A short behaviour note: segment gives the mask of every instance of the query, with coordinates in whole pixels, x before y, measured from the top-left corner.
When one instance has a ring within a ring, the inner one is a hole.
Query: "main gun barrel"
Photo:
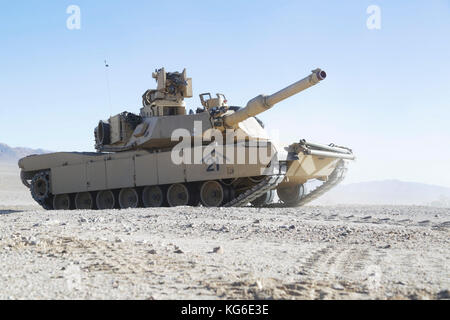
[[[320,69],[315,69],[310,75],[303,79],[269,96],[259,95],[248,102],[246,107],[230,115],[224,117],[224,125],[231,127],[249,118],[257,115],[271,108],[276,104],[294,95],[315,85],[326,78],[326,72]]]

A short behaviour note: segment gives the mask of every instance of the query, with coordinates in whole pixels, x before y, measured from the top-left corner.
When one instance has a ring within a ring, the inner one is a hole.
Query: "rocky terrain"
[[[177,208],[97,211],[43,211],[36,206],[18,178],[18,170],[12,166],[2,166],[0,175],[0,299],[292,299],[448,299],[450,286],[450,209],[412,206],[355,206],[309,207],[290,209],[260,209],[246,208],[214,209],[181,207]]]

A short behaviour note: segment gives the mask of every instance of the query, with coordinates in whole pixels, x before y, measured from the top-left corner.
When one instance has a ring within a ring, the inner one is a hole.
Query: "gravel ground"
[[[26,190],[17,180],[17,172],[9,170],[0,171],[0,299],[446,299],[450,298],[450,210],[426,207],[368,206],[330,207],[307,207],[291,209],[274,209],[230,208],[214,209],[181,207],[177,208],[94,211],[42,211],[33,203]]]
[[[450,278],[449,264],[450,252],[449,242],[450,210],[421,207],[309,207],[297,209],[213,209],[180,207],[167,209],[147,209],[116,211],[38,211],[2,210],[0,230],[0,299],[9,299],[213,299],[422,299],[449,298]]]

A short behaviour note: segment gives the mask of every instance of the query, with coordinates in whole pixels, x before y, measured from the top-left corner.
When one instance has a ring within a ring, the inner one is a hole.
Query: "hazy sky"
[[[0,16],[0,141],[13,146],[38,147],[58,151],[93,151],[94,140],[93,131],[99,120],[123,111],[139,112],[143,91],[156,85],[150,75],[153,70],[164,66],[169,71],[181,71],[185,66],[194,80],[194,98],[186,101],[193,110],[200,105],[198,94],[209,91],[225,93],[232,105],[242,105],[260,93],[270,94],[308,74],[313,68],[322,67],[330,76],[318,86],[281,103],[260,117],[271,130],[279,130],[280,139],[289,144],[302,138],[323,143],[334,143],[351,147],[359,158],[351,167],[347,182],[392,178],[450,186],[450,0],[422,1],[241,1],[73,1],[3,1]],[[81,30],[70,30],[66,27],[67,7],[73,4],[81,8]],[[369,16],[366,11],[370,5],[378,5],[381,10],[381,30],[368,30],[366,23]],[[104,59],[109,62],[112,109],[108,103]]]

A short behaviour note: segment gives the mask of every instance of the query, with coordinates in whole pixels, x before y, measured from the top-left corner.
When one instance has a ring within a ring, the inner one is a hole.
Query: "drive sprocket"
[[[35,175],[31,181],[30,185],[30,189],[33,199],[41,205],[44,209],[49,210],[53,209],[52,200],[53,196],[51,192],[50,179],[50,173],[47,171],[41,171]]]

